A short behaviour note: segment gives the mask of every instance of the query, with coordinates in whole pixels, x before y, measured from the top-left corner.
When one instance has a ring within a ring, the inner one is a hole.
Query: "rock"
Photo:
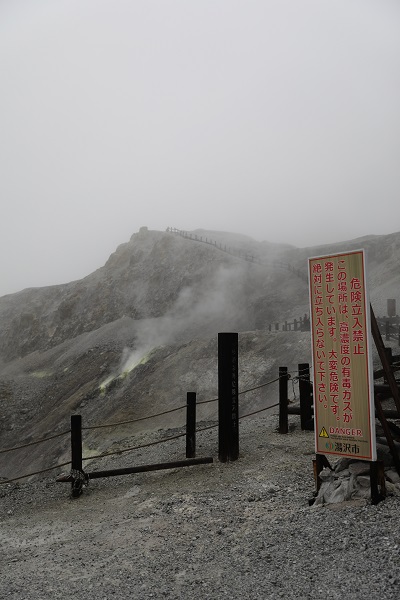
[[[335,472],[340,472],[346,469],[347,469],[351,462],[351,459],[345,457],[341,457],[337,462],[334,468]]]
[[[385,475],[388,481],[394,484],[399,483],[400,483],[400,477],[398,473],[394,469],[390,469],[386,471],[385,470]]]
[[[321,480],[322,481],[332,481],[334,478],[334,473],[331,469],[324,467],[324,469],[320,472],[319,477]]]
[[[400,484],[394,484],[388,481],[386,483],[386,489],[387,493],[396,496],[400,496]]]
[[[393,464],[393,458],[387,445],[381,443],[377,443],[377,459],[383,462],[385,467],[388,466],[392,466]]]
[[[350,464],[348,468],[349,472],[357,476],[360,475],[371,472],[370,471],[370,463],[363,461],[358,461]]]
[[[355,480],[358,485],[363,488],[370,488],[370,477],[368,476],[360,475]]]

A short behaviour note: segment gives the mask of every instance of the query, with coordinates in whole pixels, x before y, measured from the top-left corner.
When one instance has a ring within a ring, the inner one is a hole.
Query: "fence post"
[[[186,424],[186,458],[194,458],[196,454],[196,392],[187,392],[187,401]]]
[[[288,376],[287,367],[279,367],[279,433],[284,434],[288,434],[288,381],[289,377]]]
[[[219,428],[219,461],[224,462],[237,460],[239,456],[239,425],[238,414],[239,410],[238,403],[238,333],[218,333],[218,406]]]
[[[393,361],[392,348],[390,347],[385,347],[384,349],[389,365],[392,365]],[[387,378],[385,373],[384,378],[384,383],[388,383]]]
[[[301,428],[303,430],[312,430],[312,400],[309,363],[302,363],[298,365],[299,377],[300,412]]]
[[[79,497],[82,492],[82,479],[80,475],[83,471],[82,466],[82,419],[81,415],[71,415],[71,469],[72,473],[71,490],[73,497]]]

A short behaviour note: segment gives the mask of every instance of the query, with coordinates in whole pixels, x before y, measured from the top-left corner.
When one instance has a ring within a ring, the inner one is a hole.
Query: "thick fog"
[[[0,294],[77,279],[100,267],[112,252],[142,226],[162,230],[170,226],[188,230],[199,228],[244,233],[257,239],[305,246],[400,230],[400,2],[394,0],[60,0],[0,0],[0,66],[2,89],[0,96],[0,196],[3,209],[0,230]]]

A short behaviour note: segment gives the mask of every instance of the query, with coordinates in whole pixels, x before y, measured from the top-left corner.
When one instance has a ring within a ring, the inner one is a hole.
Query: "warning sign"
[[[373,388],[370,349],[370,305],[367,297],[364,250],[357,250],[352,252],[309,258],[310,305],[313,371],[315,430],[315,445],[317,454],[334,454],[355,457],[365,460],[376,460],[375,425],[373,399]],[[325,438],[330,438],[334,443],[334,448]]]

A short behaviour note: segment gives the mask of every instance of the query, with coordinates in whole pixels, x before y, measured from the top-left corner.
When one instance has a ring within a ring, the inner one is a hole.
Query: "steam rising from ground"
[[[158,347],[170,345],[179,341],[189,341],[193,336],[201,334],[208,335],[238,322],[243,313],[247,312],[245,304],[245,293],[248,265],[240,265],[233,267],[221,266],[212,276],[207,288],[198,285],[186,286],[181,289],[175,302],[164,316],[154,319],[146,319],[139,322],[135,348],[124,348],[117,372],[107,378],[101,385],[102,390],[116,377],[123,377],[140,364],[144,364],[149,360],[152,350]]]

